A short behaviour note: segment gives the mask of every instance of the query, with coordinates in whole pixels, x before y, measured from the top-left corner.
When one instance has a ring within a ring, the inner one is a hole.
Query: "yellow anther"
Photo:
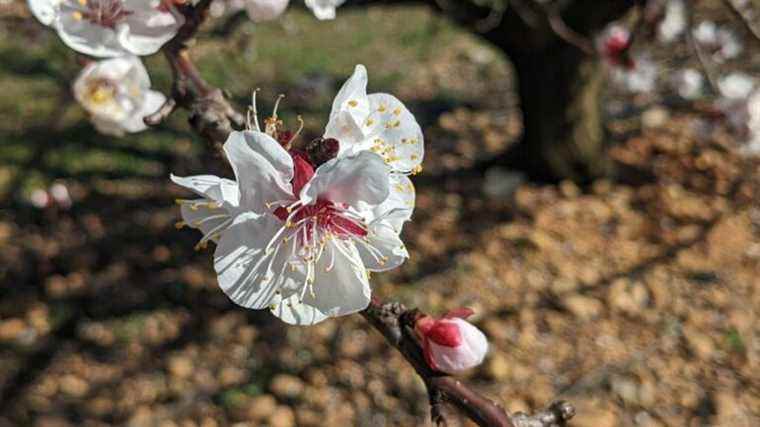
[[[179,221],[175,223],[175,227],[176,229],[180,229],[188,225],[187,224],[185,221]]]
[[[348,103],[349,106],[352,107],[356,107],[358,104],[359,103],[355,100],[350,100]]]
[[[401,111],[401,109],[397,107],[393,110],[393,114],[397,116],[400,115]]]
[[[86,6],[87,4],[87,0],[78,0],[78,3],[83,6]]]
[[[372,126],[374,124],[374,120],[372,119],[368,119],[366,122],[366,126]]]
[[[83,19],[83,17],[82,13],[78,11],[74,11],[72,14],[73,19],[79,21]]]
[[[419,156],[415,154],[411,154],[413,155],[410,155],[410,159],[413,161],[417,160],[418,158],[419,160]]]
[[[386,111],[386,106],[384,104],[380,104],[378,108],[378,112],[382,112],[381,113]]]

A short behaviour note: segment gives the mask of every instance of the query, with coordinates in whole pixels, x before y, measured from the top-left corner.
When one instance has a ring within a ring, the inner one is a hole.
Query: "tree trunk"
[[[577,49],[558,43],[546,49],[534,51],[505,51],[515,68],[523,120],[523,133],[520,141],[501,158],[506,166],[523,170],[531,177],[544,180],[571,179],[580,183],[612,173],[611,163],[605,151],[601,106],[601,99],[605,78],[600,62]]]
[[[569,178],[579,183],[612,174],[611,162],[606,155],[601,109],[601,95],[605,80],[598,58],[582,51],[562,40],[552,29],[547,12],[548,2],[531,1],[430,0],[352,0],[348,3],[355,5],[423,2],[447,16],[453,21],[483,38],[502,50],[514,64],[517,76],[524,127],[524,133],[520,141],[506,153],[485,166],[497,163],[526,172],[532,178],[553,180]],[[564,25],[583,37],[591,38],[610,22],[621,17],[641,0],[571,0],[563,2],[550,2],[558,5]],[[499,5],[507,6],[499,10]]]

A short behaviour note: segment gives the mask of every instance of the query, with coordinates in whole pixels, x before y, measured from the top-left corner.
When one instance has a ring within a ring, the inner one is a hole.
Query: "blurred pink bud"
[[[31,205],[39,209],[42,209],[48,206],[50,202],[50,197],[46,191],[42,189],[36,189],[31,192],[29,199]]]
[[[440,319],[435,319],[429,316],[422,316],[416,322],[415,327],[423,342],[423,351],[427,362],[433,369],[452,374],[456,374],[481,364],[488,350],[488,343],[486,337],[480,330],[465,319],[472,314],[472,309],[460,308],[450,312]]]
[[[624,27],[617,25],[612,25],[604,31],[600,37],[598,44],[602,56],[612,65],[627,68],[633,68],[635,64],[627,53],[630,46],[630,32]]]
[[[63,209],[67,209],[71,207],[72,203],[69,192],[67,188],[64,184],[56,183],[51,186],[49,191],[50,195],[57,205]]]

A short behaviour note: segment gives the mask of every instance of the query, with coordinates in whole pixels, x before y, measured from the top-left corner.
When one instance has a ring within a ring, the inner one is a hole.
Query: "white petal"
[[[335,18],[336,12],[336,8],[342,4],[346,0],[305,0],[306,6],[311,9],[315,16],[316,17],[321,20],[330,20]]]
[[[54,23],[63,42],[72,49],[78,52],[88,55],[98,57],[117,57],[128,53],[120,43],[116,33],[113,29],[95,25],[83,19],[76,19],[74,13],[77,11],[71,8],[63,7],[58,18]]]
[[[329,119],[325,132],[325,138],[336,138],[340,143],[340,155],[364,138],[361,126],[365,121],[370,111],[370,103],[366,93],[367,81],[367,71],[363,65],[357,65],[353,74],[344,84],[334,99]]]
[[[55,18],[57,13],[57,8],[60,4],[60,0],[28,0],[29,7],[33,15],[43,24],[48,26],[51,25]]]
[[[394,171],[410,172],[416,169],[422,162],[424,154],[422,130],[414,117],[400,100],[390,94],[370,94],[369,98],[370,102],[370,114],[362,125],[365,137],[361,144],[354,147],[354,152],[361,150],[371,150],[381,155]]]
[[[231,216],[227,210],[218,208],[209,208],[205,199],[198,199],[193,203],[186,203],[181,206],[181,215],[183,220],[189,227],[199,229],[205,236],[211,233],[215,233],[208,238],[216,243],[219,239],[215,236],[217,232],[222,231],[221,226],[230,220]]]
[[[103,134],[112,136],[121,137],[125,135],[125,131],[120,123],[98,117],[99,116],[91,116],[90,119],[91,123],[93,124],[97,131]]]
[[[390,223],[398,235],[401,231],[404,223],[411,218],[415,204],[415,189],[411,181],[406,175],[395,173],[389,174],[389,195],[381,204],[374,206],[363,205],[358,209],[367,222],[371,223],[380,220]]]
[[[300,295],[291,295],[290,297],[273,302],[272,314],[289,324],[294,325],[313,325],[322,321],[329,317],[316,308],[299,302]]]
[[[245,8],[250,19],[254,22],[262,22],[274,20],[282,14],[288,6],[289,0],[247,0],[245,3]]]
[[[328,318],[346,315],[363,310],[368,306],[371,296],[371,290],[369,286],[367,272],[359,259],[359,255],[352,243],[334,238],[328,242],[325,250],[315,266],[315,281],[313,285],[313,294],[307,290],[302,301],[298,294],[276,301],[272,313],[287,323],[297,325],[312,325]]]
[[[241,206],[249,210],[259,213],[268,212],[272,210],[265,204],[277,201],[292,199],[292,188],[290,182],[293,176],[293,162],[289,154],[272,138],[264,133],[253,131],[236,131],[231,133],[224,145],[224,150],[237,178],[241,193]]]
[[[170,177],[173,182],[192,191],[208,200],[223,204],[224,208],[231,212],[239,205],[239,200],[240,196],[238,186],[236,182],[228,179],[222,178],[212,175],[200,175],[185,177],[180,177],[172,174]]]
[[[233,223],[222,235],[214,255],[214,266],[217,273],[220,287],[236,304],[249,308],[258,309],[269,307],[278,296],[277,291],[288,293],[282,297],[287,297],[305,281],[305,277],[301,269],[290,269],[288,262],[290,253],[284,247],[267,253],[266,249],[271,239],[282,226],[282,222],[271,214],[258,215],[250,211],[237,216]]]
[[[162,93],[150,90],[145,92],[142,105],[123,123],[123,127],[129,132],[138,132],[146,129],[147,127],[144,121],[145,117],[155,112],[163,105],[167,98]]]
[[[376,205],[387,199],[389,192],[388,168],[380,157],[371,152],[361,152],[356,155],[332,159],[319,167],[316,171],[314,176],[304,187],[301,192],[301,200],[305,205],[313,202],[321,198],[337,203],[344,203],[357,208],[361,202],[368,205]]]
[[[385,221],[379,221],[370,225],[367,240],[368,245],[377,250],[380,253],[374,253],[364,245],[356,244],[365,268],[372,271],[385,271],[393,269],[401,265],[409,256],[408,251],[391,224]]]
[[[156,52],[168,41],[175,36],[179,28],[184,22],[183,16],[173,11],[167,12],[160,11],[154,7],[151,0],[125,0],[125,7],[132,12],[117,29],[118,39],[124,49],[136,55],[149,55]]]

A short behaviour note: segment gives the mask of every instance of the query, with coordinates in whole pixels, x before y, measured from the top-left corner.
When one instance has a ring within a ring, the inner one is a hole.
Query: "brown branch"
[[[425,360],[420,343],[413,330],[416,319],[423,315],[418,309],[409,309],[398,303],[381,303],[374,298],[368,308],[361,312],[362,316],[385,337],[386,341],[398,350],[411,365],[426,384],[431,404],[431,417],[438,426],[445,425],[445,417],[441,407],[443,403],[451,404],[480,426],[511,427],[546,427],[564,425],[574,414],[574,408],[569,404],[562,402],[555,403],[548,409],[533,416],[518,413],[511,419],[499,405],[478,393],[465,383],[441,372],[433,370]]]
[[[567,25],[561,15],[558,9],[548,5],[546,12],[547,20],[551,29],[556,35],[569,44],[579,49],[589,55],[595,55],[597,51],[592,41],[574,30]]]
[[[228,101],[221,90],[206,82],[191,59],[189,53],[189,44],[207,18],[211,0],[201,0],[195,7],[187,3],[176,6],[186,21],[180,28],[174,38],[163,47],[164,54],[172,70],[173,80],[171,93],[164,105],[156,112],[144,118],[146,124],[151,126],[160,125],[178,106],[190,111],[189,122],[195,131],[216,146],[221,145],[234,127],[242,127],[246,120]]]
[[[687,23],[686,28],[686,36],[688,44],[694,53],[702,69],[713,92],[719,95],[720,91],[717,76],[713,65],[707,57],[698,42],[694,36],[694,12],[693,5],[689,2],[684,2],[686,10],[686,19]]]
[[[745,28],[754,38],[756,43],[760,41],[760,28],[756,22],[757,18],[749,15],[750,10],[745,7],[741,8],[731,0],[721,0],[724,4],[738,20],[742,23]]]

